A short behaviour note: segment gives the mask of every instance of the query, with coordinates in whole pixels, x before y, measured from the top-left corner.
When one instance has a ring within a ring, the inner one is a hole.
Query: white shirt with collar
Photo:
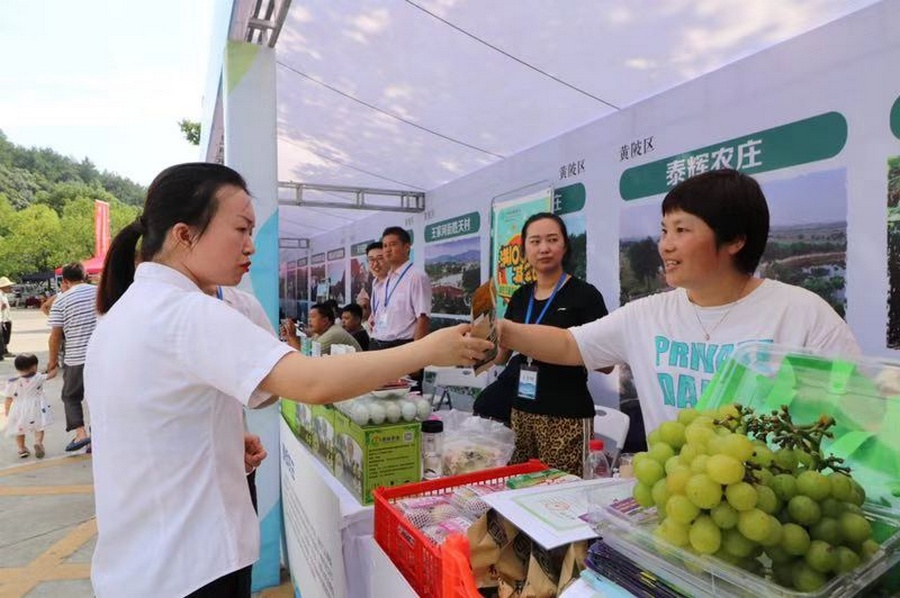
[[[384,284],[388,277],[379,280],[377,277],[372,279],[372,284],[370,296],[370,314],[367,323],[369,327],[367,331],[371,337],[375,327],[375,316],[378,309],[383,303],[384,295]],[[377,299],[380,295],[381,299]]]
[[[204,294],[192,281],[172,268],[154,263],[139,264],[133,284],[106,315],[100,318],[88,347],[85,369],[85,394],[92,416],[93,465],[98,535],[92,566],[92,579],[96,596],[173,597],[190,593],[216,579],[253,563],[259,553],[259,527],[250,501],[244,469],[242,406],[254,406],[267,396],[256,387],[290,348],[223,302]]]
[[[381,288],[377,290],[373,287],[372,301],[375,323],[373,334],[378,341],[413,340],[418,317],[430,314],[432,303],[432,290],[430,280],[426,274],[413,266],[412,262],[408,261],[391,271]]]

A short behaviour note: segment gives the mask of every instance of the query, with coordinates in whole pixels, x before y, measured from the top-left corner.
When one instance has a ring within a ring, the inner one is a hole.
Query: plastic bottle
[[[441,477],[443,474],[443,422],[436,419],[429,419],[421,423],[422,459],[422,472],[424,480],[429,480]]]
[[[588,467],[586,468],[587,474],[589,479],[605,478],[609,478],[611,474],[609,462],[604,451],[604,443],[602,439],[592,439],[589,443]]]

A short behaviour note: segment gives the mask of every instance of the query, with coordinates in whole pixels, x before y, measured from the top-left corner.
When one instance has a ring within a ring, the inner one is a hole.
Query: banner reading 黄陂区
[[[552,211],[552,189],[548,187],[509,200],[495,201],[492,206],[492,273],[497,283],[497,315],[499,319],[504,316],[506,307],[514,291],[520,286],[533,281],[533,272],[525,258],[521,237],[521,229],[528,217],[536,213]]]

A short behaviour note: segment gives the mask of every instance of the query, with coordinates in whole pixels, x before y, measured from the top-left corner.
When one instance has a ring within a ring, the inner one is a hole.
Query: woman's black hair
[[[547,212],[541,212],[530,216],[525,222],[521,231],[521,241],[523,253],[524,253],[526,244],[527,232],[530,225],[537,221],[545,219],[553,220],[559,226],[564,243],[565,250],[562,260],[562,265],[564,270],[568,271],[570,265],[571,253],[571,246],[567,228],[561,217],[555,214]]]
[[[97,309],[100,314],[107,313],[133,282],[137,258],[137,245],[140,238],[140,261],[150,261],[159,253],[170,229],[178,223],[183,223],[196,228],[199,235],[203,234],[219,206],[214,196],[224,186],[236,186],[247,192],[247,184],[239,173],[228,167],[213,163],[184,163],[164,169],[153,181],[148,189],[142,216],[121,230],[113,240],[107,254],[97,296]]]
[[[678,210],[700,217],[715,233],[717,247],[740,239],[744,239],[744,246],[734,256],[735,267],[747,274],[753,274],[757,268],[766,246],[769,232],[769,213],[766,199],[759,185],[752,177],[735,170],[721,169],[706,172],[684,180],[668,192],[662,203],[662,216]]]

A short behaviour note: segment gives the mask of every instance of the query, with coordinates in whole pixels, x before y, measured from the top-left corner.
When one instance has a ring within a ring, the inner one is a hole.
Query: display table
[[[360,504],[309,451],[294,435],[283,419],[280,424],[281,460],[281,488],[288,562],[295,588],[305,598],[332,598],[377,596],[370,593],[371,548],[374,525],[374,509]]]
[[[295,593],[307,598],[415,598],[417,594],[374,539],[374,508],[362,505],[318,460],[295,436],[285,422],[281,419],[281,488],[288,562]],[[590,589],[579,586],[582,593],[574,592],[571,596],[591,596]],[[524,492],[525,497],[535,492]]]

